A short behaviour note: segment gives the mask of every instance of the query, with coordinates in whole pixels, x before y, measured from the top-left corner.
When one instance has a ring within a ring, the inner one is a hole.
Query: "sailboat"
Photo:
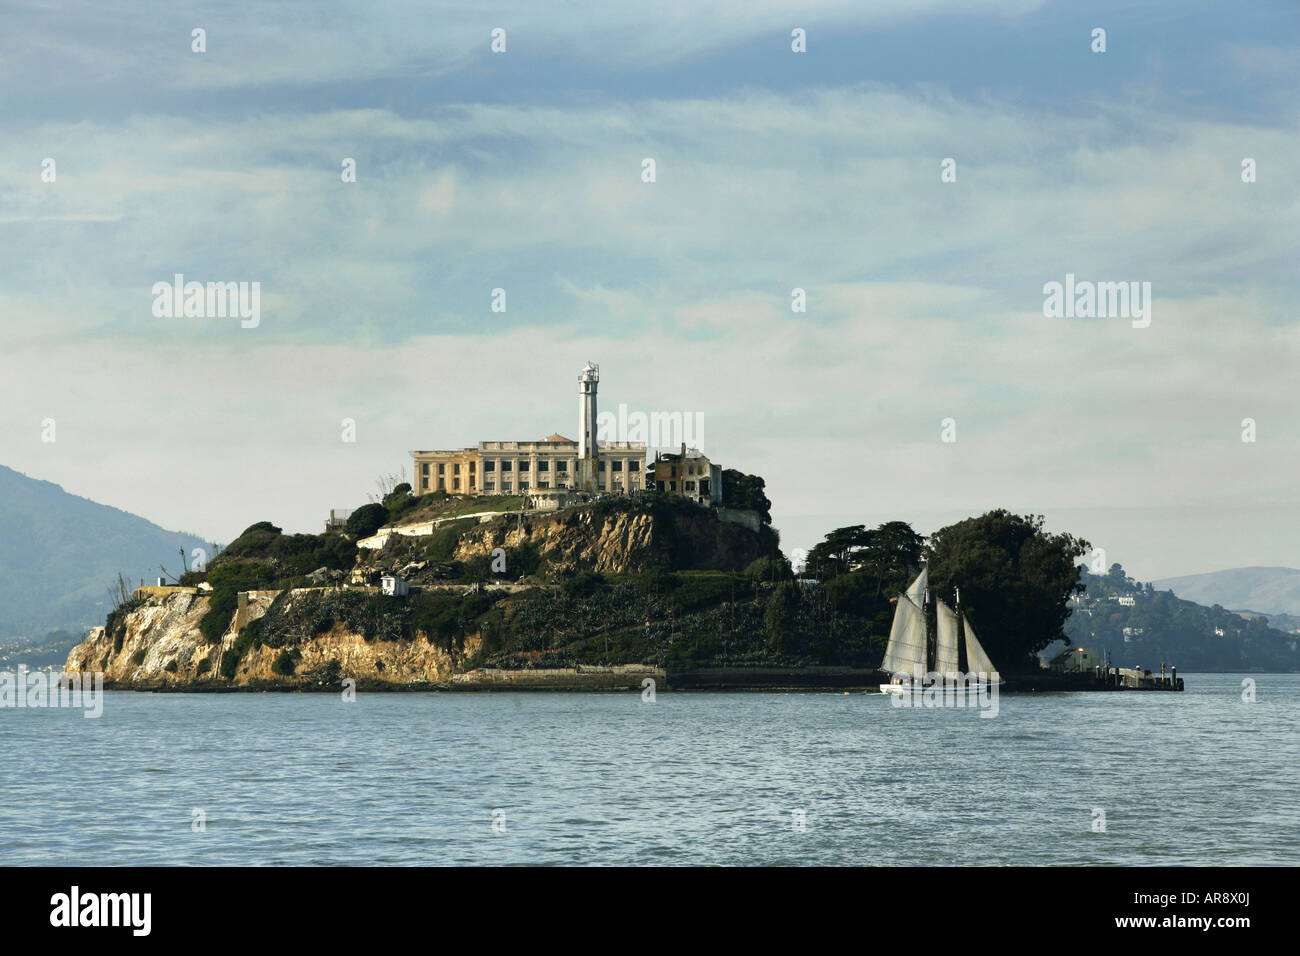
[[[954,610],[941,600],[934,600],[935,634],[932,669],[926,609],[931,605],[928,586],[928,569],[924,568],[906,591],[898,596],[888,644],[880,669],[892,675],[891,683],[880,683],[880,693],[899,695],[918,692],[927,688],[953,690],[999,682],[997,671],[978,639],[967,615]],[[967,666],[964,673],[960,668],[959,651],[959,634],[964,636]]]

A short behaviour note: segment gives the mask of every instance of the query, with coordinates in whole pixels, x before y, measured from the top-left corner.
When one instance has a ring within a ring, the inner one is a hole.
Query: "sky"
[[[1048,528],[1080,535],[1142,580],[1247,565],[1300,566],[1296,397],[1300,163],[1300,2],[1059,3],[1036,0],[751,1],[704,4],[23,2],[10,0],[0,15],[0,463],[172,528],[225,543],[259,519],[293,531],[318,531],[329,510],[364,504],[382,475],[411,471],[409,451],[575,433],[578,372],[588,359],[601,365],[601,409],[701,415],[704,452],[721,465],[764,476],[784,548],[809,548],[833,527],[905,519],[923,533],[996,507],[1046,516]],[[1150,318],[1045,316],[1045,284],[1077,280],[1151,283]],[[154,283],[259,282],[260,320],[156,315]],[[792,51],[792,30],[805,31],[807,52]]]

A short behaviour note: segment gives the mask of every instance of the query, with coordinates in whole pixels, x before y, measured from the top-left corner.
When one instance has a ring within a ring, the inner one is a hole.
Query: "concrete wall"
[[[745,526],[756,533],[760,530],[761,522],[759,514],[754,510],[732,509],[723,507],[715,510],[720,520]]]
[[[200,591],[197,587],[180,586],[144,586],[134,589],[134,596],[138,599],[180,593],[196,594]]]

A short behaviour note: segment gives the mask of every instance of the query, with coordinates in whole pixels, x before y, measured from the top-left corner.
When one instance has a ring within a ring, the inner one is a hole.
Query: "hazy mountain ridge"
[[[0,635],[35,635],[59,629],[76,630],[101,623],[110,605],[108,587],[115,584],[120,571],[133,585],[157,575],[160,563],[176,574],[181,572],[180,550],[184,548],[188,556],[197,547],[212,555],[213,547],[194,535],[169,531],[131,513],[65,492],[59,485],[30,477],[0,464]]]
[[[1300,616],[1300,570],[1284,567],[1252,566],[1205,573],[1160,579],[1152,582],[1156,589],[1173,591],[1180,598],[1208,606],[1217,604],[1226,608],[1254,611],[1265,614],[1282,614]]]

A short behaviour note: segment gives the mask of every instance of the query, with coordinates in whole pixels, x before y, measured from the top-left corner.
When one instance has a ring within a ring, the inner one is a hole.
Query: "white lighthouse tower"
[[[595,491],[597,484],[597,391],[599,379],[599,365],[588,361],[579,377],[579,418],[578,461],[576,465],[576,487],[581,490]]]

